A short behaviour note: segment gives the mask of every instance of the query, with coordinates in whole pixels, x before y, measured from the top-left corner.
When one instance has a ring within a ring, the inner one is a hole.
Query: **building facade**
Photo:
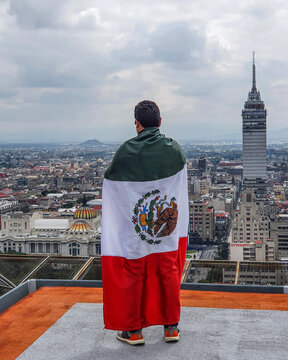
[[[275,250],[277,259],[288,259],[288,214],[277,214],[276,219],[272,221],[271,222],[271,237],[273,240],[275,244]]]
[[[274,261],[275,259],[274,241],[270,237],[270,222],[268,217],[264,215],[264,207],[262,203],[257,204],[255,195],[253,189],[246,189],[242,195],[242,201],[240,205],[239,210],[235,211],[235,216],[232,223],[231,233],[229,238],[230,248],[230,259],[236,261]]]
[[[253,65],[252,88],[248,95],[248,99],[245,103],[242,113],[243,151],[243,189],[253,188],[257,198],[266,198],[267,169],[266,154],[266,120],[267,112],[263,101],[261,100],[260,93],[257,89],[256,84],[256,70],[254,57],[253,53]]]
[[[229,213],[228,213],[224,211],[215,211],[215,236],[219,242],[221,240],[227,239],[227,234],[229,223]]]
[[[215,219],[214,214],[214,208],[209,205],[208,201],[198,200],[190,201],[190,238],[196,240],[198,237],[198,240],[213,242],[214,240]]]
[[[101,252],[101,238],[100,217],[94,210],[87,207],[83,207],[75,211],[74,216],[66,218],[60,214],[55,218],[43,218],[43,213],[25,214],[18,212],[2,215],[0,237],[0,253],[4,253],[15,252],[27,254],[55,255],[72,256],[100,256]]]

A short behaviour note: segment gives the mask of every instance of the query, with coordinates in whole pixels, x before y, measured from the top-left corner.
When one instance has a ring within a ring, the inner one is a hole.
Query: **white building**
[[[24,214],[19,212],[2,215],[1,220],[0,243],[0,252],[7,253],[12,250],[23,253],[28,254],[55,255],[56,254],[66,256],[96,256],[101,254],[101,246],[100,239],[101,235],[100,220],[100,215],[97,216],[94,210],[87,207],[83,207],[75,211],[73,218],[65,218],[59,214],[59,218],[53,218],[43,219],[43,213]]]
[[[232,227],[230,236],[228,240],[230,244],[230,259],[234,261],[271,261],[275,260],[274,242],[270,237],[270,233],[269,228],[270,222],[267,216],[264,216],[264,208],[261,203],[257,205],[255,195],[252,189],[248,189],[243,192],[242,199],[239,209],[235,211],[235,216],[232,223]]]

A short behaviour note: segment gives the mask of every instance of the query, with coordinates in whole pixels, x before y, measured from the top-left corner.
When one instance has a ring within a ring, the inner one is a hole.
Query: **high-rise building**
[[[262,199],[266,197],[267,170],[266,157],[266,118],[267,114],[264,103],[261,99],[259,90],[257,92],[256,81],[256,70],[254,54],[253,52],[252,79],[252,88],[248,95],[248,98],[242,111],[243,127],[243,189],[251,188],[255,191],[256,197]]]

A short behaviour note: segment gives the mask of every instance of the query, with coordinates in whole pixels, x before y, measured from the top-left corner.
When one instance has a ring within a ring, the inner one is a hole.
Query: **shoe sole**
[[[118,335],[116,335],[118,340],[120,340],[120,341],[128,343],[130,345],[141,345],[145,344],[145,340],[143,339],[135,340],[131,340],[124,338],[123,338]]]
[[[179,340],[179,336],[175,337],[165,337],[165,342],[178,342]]]

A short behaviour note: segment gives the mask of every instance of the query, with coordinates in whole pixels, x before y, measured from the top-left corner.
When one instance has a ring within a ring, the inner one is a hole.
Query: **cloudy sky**
[[[251,71],[252,51],[256,51],[257,85],[268,111],[268,131],[288,127],[286,116],[288,105],[288,49],[287,44],[288,22],[288,0],[148,0],[139,1],[125,0],[0,0],[0,142],[15,141],[81,141],[94,138],[104,141],[118,141],[134,136],[134,105],[143,99],[152,99],[159,104],[163,120],[162,131],[179,140],[199,139],[208,137],[217,139],[228,134],[241,134],[241,110],[251,87]]]

